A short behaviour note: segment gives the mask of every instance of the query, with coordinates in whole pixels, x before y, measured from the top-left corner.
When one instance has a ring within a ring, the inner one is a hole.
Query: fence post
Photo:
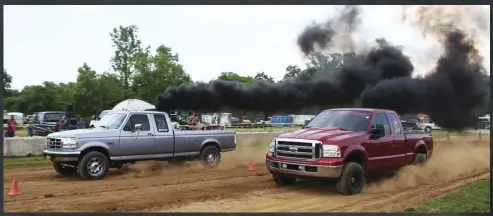
[[[479,141],[481,141],[482,136],[481,138],[482,135],[480,130],[479,133]]]
[[[450,135],[448,130],[446,133],[446,139],[449,140],[450,140]]]

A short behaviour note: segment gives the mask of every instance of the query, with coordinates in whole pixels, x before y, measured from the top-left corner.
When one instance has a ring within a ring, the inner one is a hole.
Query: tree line
[[[86,63],[79,67],[77,78],[74,82],[62,83],[57,83],[46,81],[39,85],[29,85],[20,90],[11,89],[12,76],[4,69],[3,81],[4,87],[4,103],[6,110],[20,112],[28,114],[41,111],[51,111],[64,110],[67,104],[74,104],[77,116],[86,117],[98,114],[103,110],[110,109],[122,100],[133,98],[141,99],[150,103],[154,103],[157,95],[163,92],[169,87],[175,87],[181,84],[190,84],[195,83],[179,62],[179,55],[169,47],[161,45],[154,49],[149,46],[144,46],[138,36],[138,28],[134,25],[129,26],[119,26],[113,29],[109,34],[114,52],[110,62],[112,70],[108,72],[97,72]],[[216,79],[230,81],[238,81],[246,85],[250,84],[257,80],[263,80],[272,83],[294,78],[304,73],[313,74],[317,71],[330,72],[338,71],[343,64],[358,60],[359,56],[354,53],[315,53],[309,57],[304,69],[296,65],[287,65],[283,79],[277,80],[261,71],[254,76],[243,76],[234,72],[222,72]],[[254,116],[258,119],[263,117],[265,113],[257,113],[235,110],[224,110],[233,113],[234,116],[243,115]],[[300,113],[315,114],[323,108],[308,108]],[[348,106],[357,106],[357,102]],[[480,110],[490,110],[485,107]],[[489,106],[489,94],[488,96],[488,108]]]
[[[50,111],[65,110],[66,104],[74,104],[78,116],[88,117],[99,113],[103,110],[110,109],[119,102],[134,97],[154,104],[156,96],[164,91],[169,87],[175,87],[181,84],[190,84],[194,82],[191,77],[183,68],[179,61],[179,55],[169,47],[161,45],[154,49],[149,46],[144,46],[138,36],[138,29],[135,25],[115,27],[109,34],[114,52],[110,62],[112,70],[108,72],[97,72],[86,63],[79,67],[77,78],[74,82],[62,83],[57,83],[46,81],[39,85],[29,85],[20,90],[12,89],[11,84],[13,77],[4,69],[3,81],[4,87],[4,103],[6,110],[20,112],[28,114],[41,111]],[[312,55],[304,70],[295,64],[287,66],[284,78],[278,81],[264,72],[257,72],[255,76],[243,76],[234,72],[221,72],[217,79],[229,81],[238,81],[246,85],[258,80],[265,80],[272,83],[294,78],[302,73],[314,73],[317,67],[325,67],[329,65],[336,67],[341,64],[342,54],[331,54],[331,56],[325,56],[321,54]]]

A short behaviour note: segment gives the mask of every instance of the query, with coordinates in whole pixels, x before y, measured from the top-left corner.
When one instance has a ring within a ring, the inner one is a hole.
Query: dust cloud
[[[221,161],[219,165],[216,169],[223,170],[227,170],[242,167],[247,168],[250,161],[253,161],[256,166],[264,166],[265,160],[265,155],[268,150],[268,144],[273,135],[268,136],[244,136],[239,138],[236,151],[230,152],[221,153]],[[137,178],[164,175],[178,175],[184,173],[190,173],[202,171],[209,168],[204,166],[198,161],[189,161],[182,165],[172,165],[165,161],[145,161],[126,165],[122,169],[118,170],[121,178],[125,178],[132,177]]]
[[[366,191],[371,192],[386,192],[406,189],[426,184],[448,181],[466,175],[475,173],[484,170],[490,169],[490,144],[489,140],[481,141],[469,141],[465,140],[442,141],[435,141],[434,144],[435,147],[433,155],[428,162],[421,166],[407,166],[398,171],[396,175],[391,178],[368,185]]]
[[[427,163],[421,166],[408,166],[401,169],[394,175],[389,178],[372,182],[370,181],[365,191],[374,193],[395,191],[417,187],[421,185],[447,181],[455,179],[459,177],[485,170],[490,169],[490,152],[489,137],[484,136],[483,141],[472,141],[477,140],[477,136],[472,137],[459,137],[455,140],[448,141],[444,140],[434,140],[434,146],[435,146],[433,155]],[[238,145],[236,151],[223,153],[219,167],[215,168],[226,172],[231,169],[242,168],[247,169],[249,161],[252,160],[257,168],[265,166],[265,155],[268,150],[268,143],[273,135],[257,137],[255,136],[246,136],[238,141]],[[183,173],[206,172],[208,168],[203,166],[200,162],[192,161],[179,166],[157,161],[147,161],[125,166],[120,170],[122,178],[138,178],[163,175],[170,176],[175,175],[178,177]]]

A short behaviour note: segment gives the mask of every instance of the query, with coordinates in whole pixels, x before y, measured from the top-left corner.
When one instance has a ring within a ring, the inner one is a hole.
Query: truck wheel
[[[363,169],[361,165],[357,163],[353,162],[349,162],[344,165],[343,171],[341,176],[338,180],[336,186],[337,191],[345,195],[350,195],[357,194],[361,192],[364,186],[365,182],[365,174]]]
[[[99,180],[104,178],[108,174],[109,166],[109,161],[107,157],[102,153],[101,152],[93,151],[94,152],[89,152],[85,154],[79,162],[78,166],[79,168],[79,173],[81,177],[87,180]]]
[[[416,154],[413,161],[413,165],[420,165],[425,163],[427,158],[427,155],[425,154],[419,153],[417,154]]]
[[[58,173],[65,176],[70,175],[77,173],[77,168],[67,166],[63,166],[61,162],[53,162],[53,167],[57,173]]]
[[[278,186],[288,186],[294,184],[297,179],[295,177],[285,176],[287,175],[276,174],[272,174],[273,178],[275,182]]]
[[[221,157],[219,149],[214,146],[207,146],[201,151],[200,158],[201,160],[206,166],[213,167],[217,166],[219,164]]]
[[[430,132],[431,131],[431,127],[426,127],[425,130],[425,132]]]

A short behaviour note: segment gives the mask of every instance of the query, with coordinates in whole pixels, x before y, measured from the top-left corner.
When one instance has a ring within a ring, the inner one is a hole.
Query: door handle
[[[110,144],[114,144],[114,142],[106,142],[106,143],[112,145]]]

